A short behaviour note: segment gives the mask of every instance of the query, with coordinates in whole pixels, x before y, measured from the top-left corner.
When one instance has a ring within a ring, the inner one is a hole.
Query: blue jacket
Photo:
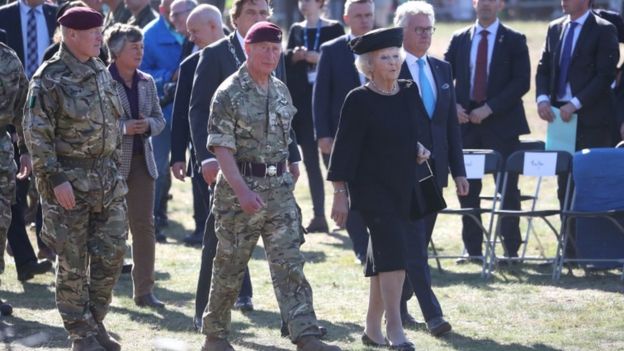
[[[143,29],[144,39],[144,54],[142,62],[139,69],[149,74],[154,78],[156,85],[159,97],[162,98],[164,93],[163,88],[166,83],[170,82],[173,75],[178,68],[181,60],[181,56],[182,46],[171,31],[163,16],[158,16],[160,17],[151,22]],[[172,107],[172,102],[162,108],[164,117],[170,125]]]

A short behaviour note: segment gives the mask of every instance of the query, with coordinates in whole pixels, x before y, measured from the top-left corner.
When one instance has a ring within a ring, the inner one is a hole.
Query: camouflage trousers
[[[215,218],[215,227],[218,243],[214,260],[210,298],[203,317],[203,334],[226,338],[230,330],[231,318],[231,310],[240,289],[245,269],[259,238],[262,237],[275,293],[283,320],[287,322],[293,342],[306,335],[320,335],[317,321],[313,307],[312,290],[303,272],[304,259],[299,249],[301,243],[300,228],[300,218],[292,191],[294,186],[291,174],[287,173],[282,176],[269,178],[248,182],[250,188],[261,196],[267,205],[255,214],[247,214],[243,212],[232,190],[220,174],[215,190],[213,210]]]
[[[14,158],[14,151],[10,136],[5,132],[0,137],[0,274],[4,271],[5,267],[4,256],[7,240],[7,234],[11,221],[11,206],[15,199],[15,179],[17,168]]]
[[[74,187],[76,206],[70,210],[63,209],[50,195],[42,197],[42,208],[44,219],[44,225],[42,238],[47,245],[55,249],[58,258],[56,276],[56,303],[66,329],[72,339],[82,338],[95,334],[97,329],[96,323],[103,320],[107,312],[112,296],[112,291],[119,277],[125,251],[125,243],[127,236],[127,210],[123,190],[110,192],[98,190],[86,192],[79,191]],[[111,195],[107,200],[102,200],[101,193]]]

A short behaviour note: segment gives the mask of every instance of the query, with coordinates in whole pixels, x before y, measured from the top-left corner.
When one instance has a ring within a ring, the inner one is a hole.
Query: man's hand
[[[470,122],[469,117],[465,110],[460,104],[456,104],[457,114],[459,124],[464,124]]]
[[[54,193],[57,201],[64,209],[69,210],[73,209],[75,206],[75,199],[73,189],[70,183],[66,181],[63,183],[54,187]]]
[[[555,117],[554,113],[552,111],[551,105],[549,101],[543,101],[539,103],[538,104],[538,114],[541,119],[546,121],[550,123],[554,121]]]
[[[263,207],[265,207],[265,204],[260,195],[254,192],[248,188],[243,190],[242,194],[237,194],[237,197],[244,212],[248,214],[253,214],[259,211]]]
[[[125,122],[125,129],[126,135],[138,135],[146,133],[149,129],[149,122],[145,119],[132,119]]]
[[[318,138],[318,143],[321,153],[329,155],[331,152],[333,144],[333,138],[329,137]]]
[[[420,164],[424,163],[427,159],[428,160],[431,154],[431,152],[426,148],[419,142],[418,141],[417,163]]]
[[[319,60],[320,56],[321,55],[317,52],[313,51],[307,51],[305,54],[305,60],[309,63],[313,64],[317,64]]]
[[[300,171],[298,163],[292,163],[288,165],[289,169],[289,172],[292,174],[295,185],[296,184],[298,180],[300,175]]]
[[[492,111],[490,107],[486,104],[484,104],[484,105],[471,111],[468,117],[471,123],[476,124],[480,124],[488,117],[492,114]]]
[[[183,182],[185,181],[186,171],[186,163],[183,161],[177,161],[176,163],[175,161],[171,167],[171,171],[174,177],[175,178]]]
[[[203,164],[202,163],[201,169],[202,175],[206,183],[209,185],[213,184],[215,181],[220,168],[219,169],[219,164],[218,162],[210,161],[212,162],[207,162]]]
[[[293,49],[292,61],[295,62],[295,63],[306,59],[306,55],[307,49],[303,47],[300,46]]]
[[[576,112],[576,108],[572,103],[568,102],[560,108],[560,114],[561,118],[565,123],[570,122],[572,115]]]
[[[20,155],[20,167],[19,172],[17,175],[17,179],[21,179],[19,180],[25,179],[29,176],[32,170],[32,163],[30,155],[27,153],[23,153],[25,154]]]
[[[469,191],[469,183],[466,177],[462,176],[460,176],[454,178],[455,183],[456,187],[456,192],[458,196],[464,196],[468,195]]]

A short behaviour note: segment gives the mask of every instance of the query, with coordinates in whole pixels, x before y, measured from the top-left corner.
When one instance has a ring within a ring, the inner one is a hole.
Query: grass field
[[[433,268],[433,285],[447,317],[454,327],[452,334],[440,339],[433,338],[422,329],[410,329],[407,334],[420,350],[529,351],[624,350],[624,287],[615,272],[586,275],[582,270],[574,271],[574,276],[565,276],[556,284],[550,280],[550,267],[528,264],[494,272],[493,278],[487,282],[482,279],[476,266],[458,266],[452,261],[443,261],[443,273]],[[193,229],[190,184],[175,182],[170,210],[169,244],[157,245],[157,296],[168,303],[166,309],[159,311],[137,308],[131,299],[132,285],[128,275],[122,276],[116,289],[110,312],[106,320],[108,329],[121,339],[125,350],[199,350],[203,337],[192,330],[195,288],[199,267],[200,249],[182,246],[181,239]],[[341,231],[328,235],[311,233],[302,249],[307,260],[306,274],[312,285],[317,316],[329,331],[327,339],[348,350],[367,350],[359,343],[367,304],[368,282],[363,276],[361,267],[355,263],[346,232]],[[40,276],[24,284],[18,283],[12,260],[7,257],[7,269],[3,276],[0,297],[11,302],[15,308],[14,317],[0,319],[0,350],[22,350],[27,349],[58,350],[67,348],[69,343],[54,303],[53,275]],[[279,336],[279,317],[263,249],[258,247],[250,264],[254,289],[255,311],[247,314],[233,312],[233,344],[237,350],[279,351],[296,349],[289,341]],[[460,251],[460,222],[458,218],[441,217],[433,237],[442,252],[454,254]],[[509,23],[527,35],[534,70],[546,28],[547,22]],[[465,24],[438,24],[431,53],[439,56],[443,53],[452,32]],[[545,125],[536,117],[533,90],[524,97],[532,132],[529,138],[543,138]],[[304,212],[304,222],[309,221],[311,206],[304,173],[297,187],[296,194]],[[539,206],[548,207],[557,206],[554,182],[546,182]],[[537,224],[536,228],[547,254],[553,255],[555,241],[543,225]],[[413,298],[408,306],[415,317],[421,317],[417,303]],[[452,192],[447,190],[446,198],[451,207],[457,203]],[[537,241],[533,240],[529,246],[529,254],[537,254]],[[329,212],[331,198],[328,187],[326,207]],[[522,187],[531,188],[533,182],[522,180]]]

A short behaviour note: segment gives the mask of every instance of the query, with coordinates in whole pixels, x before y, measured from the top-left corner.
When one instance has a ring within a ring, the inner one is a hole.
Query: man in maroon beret
[[[102,44],[102,16],[91,8],[76,7],[66,11],[58,20],[62,30],[62,42],[60,50],[49,60],[45,61],[32,78],[25,110],[24,129],[25,140],[31,155],[43,212],[43,227],[42,238],[47,245],[56,251],[58,259],[56,275],[56,303],[66,329],[72,340],[72,350],[117,351],[121,349],[120,345],[108,335],[102,322],[108,310],[113,288],[119,276],[124,257],[127,226],[125,196],[128,187],[118,171],[120,144],[119,120],[123,111],[113,80],[104,64],[97,58]]]
[[[258,22],[250,28],[244,40],[247,59],[240,69],[222,83],[214,95],[209,119],[207,145],[217,158],[221,171],[215,187],[213,207],[216,235],[219,240],[214,260],[211,291],[203,322],[203,333],[207,335],[202,351],[230,351],[234,349],[226,339],[229,333],[231,308],[236,300],[243,279],[244,271],[259,238],[263,238],[264,246],[282,318],[287,322],[290,336],[298,351],[340,351],[338,347],[325,344],[319,340],[320,333],[312,302],[312,290],[303,272],[304,259],[299,249],[301,241],[300,220],[293,193],[294,177],[288,170],[288,161],[291,121],[296,111],[286,85],[271,74],[278,65],[282,49],[281,44],[282,34],[280,28],[268,22]]]

